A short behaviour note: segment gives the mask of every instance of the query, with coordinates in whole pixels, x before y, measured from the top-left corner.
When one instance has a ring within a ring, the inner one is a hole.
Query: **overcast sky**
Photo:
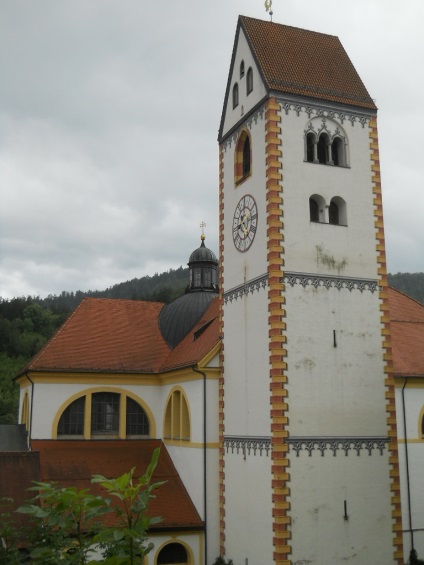
[[[263,0],[156,0],[0,0],[0,297],[58,294],[62,291],[102,290],[117,283],[185,265],[192,250],[199,246],[200,222],[206,222],[206,244],[218,254],[218,156],[217,135],[238,14],[268,19]],[[424,272],[424,196],[421,110],[423,104],[424,0],[274,0],[274,21],[338,36],[379,109],[379,129],[388,267],[389,272]]]

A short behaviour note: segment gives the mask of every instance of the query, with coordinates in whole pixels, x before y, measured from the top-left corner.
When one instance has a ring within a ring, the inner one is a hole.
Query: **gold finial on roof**
[[[268,13],[269,13],[271,22],[272,22],[273,11],[272,10],[272,0],[265,0],[265,8]]]
[[[201,229],[202,229],[201,240],[204,241],[205,239],[204,229],[206,226],[205,222],[203,220],[200,225]]]

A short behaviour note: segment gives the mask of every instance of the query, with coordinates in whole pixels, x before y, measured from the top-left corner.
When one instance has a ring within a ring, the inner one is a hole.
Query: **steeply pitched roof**
[[[158,320],[163,304],[151,302],[108,299],[86,298],[44,348],[31,361],[25,370],[32,371],[73,371],[135,373],[156,373],[172,368],[192,365],[201,360],[218,341],[218,324],[211,324],[198,341],[194,337],[192,329],[174,350],[170,349],[161,335]],[[201,320],[212,321],[217,315],[217,299],[214,299],[193,328],[198,328]]]
[[[343,47],[338,37],[261,20],[240,16],[240,24],[245,32],[260,68],[266,85],[270,90],[314,98],[376,110],[375,105]]]
[[[241,29],[243,30],[256,61],[266,88],[270,92],[286,94],[326,101],[376,111],[376,106],[342,45],[338,37],[294,27],[256,19],[244,16],[239,16],[234,49],[227,86],[224,111],[229,95],[231,76],[235,58],[235,50]],[[223,135],[222,129],[225,115],[222,116],[219,138]]]
[[[392,340],[392,347],[394,371],[395,376],[424,376],[424,305],[410,298],[401,292],[389,287],[389,298],[390,320]]]
[[[91,477],[95,474],[102,474],[114,479],[136,467],[135,477],[142,475],[150,462],[154,449],[160,447],[161,451],[157,467],[154,473],[152,482],[167,481],[155,493],[156,498],[152,499],[148,513],[151,517],[160,516],[164,519],[154,529],[184,528],[189,527],[195,529],[203,527],[203,523],[180,478],[165,446],[160,440],[113,440],[107,441],[61,440],[32,440],[32,450],[40,453],[40,482],[57,482],[64,486],[73,486],[79,489],[89,488],[95,491],[97,487],[91,486]]]

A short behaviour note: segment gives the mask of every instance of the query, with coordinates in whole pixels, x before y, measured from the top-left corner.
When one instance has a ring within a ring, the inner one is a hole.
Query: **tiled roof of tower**
[[[158,316],[163,304],[152,302],[108,299],[86,298],[79,306],[56,334],[30,363],[26,369],[35,371],[52,370],[137,372],[156,372],[170,351],[162,337],[158,325]]]
[[[389,287],[389,305],[392,342],[393,363],[395,376],[424,376],[424,305],[410,298],[401,292]]]
[[[148,440],[117,440],[99,441],[69,440],[63,441],[33,440],[31,445],[33,452],[40,452],[40,482],[57,482],[64,486],[72,486],[78,489],[89,489],[95,492],[100,488],[91,486],[91,478],[93,474],[103,474],[110,478],[115,478],[130,471],[131,468],[136,467],[136,477],[140,476],[147,468],[155,448],[160,447],[161,451],[157,466],[151,482],[167,481],[155,493],[155,498],[151,500],[148,513],[150,517],[161,516],[164,520],[155,526],[155,530],[179,527],[198,529],[203,527],[203,523],[181,480],[165,446],[160,440],[146,439]]]
[[[360,107],[372,110],[377,110],[374,103],[343,47],[338,37],[247,17],[240,16],[239,21],[249,41],[266,84],[269,90]]]

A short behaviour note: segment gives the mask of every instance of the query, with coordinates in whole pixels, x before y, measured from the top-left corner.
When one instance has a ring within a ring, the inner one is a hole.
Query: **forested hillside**
[[[390,286],[399,290],[418,301],[424,304],[424,273],[404,273],[388,274],[388,281]]]
[[[17,413],[18,388],[13,379],[16,375],[41,348],[86,296],[101,298],[115,298],[156,301],[168,303],[183,294],[188,283],[189,269],[181,267],[178,269],[117,284],[103,291],[73,292],[62,292],[59,296],[51,295],[44,299],[37,297],[20,297],[9,300],[0,299],[0,424],[9,424],[16,423]]]

